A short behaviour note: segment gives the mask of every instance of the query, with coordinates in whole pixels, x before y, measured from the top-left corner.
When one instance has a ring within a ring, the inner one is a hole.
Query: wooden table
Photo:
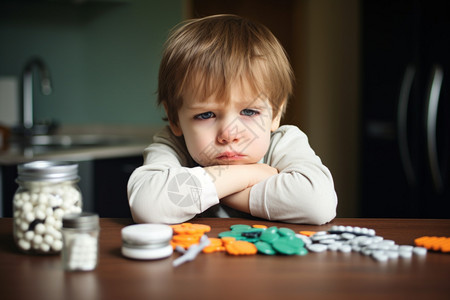
[[[46,299],[109,299],[296,299],[339,298],[354,299],[450,299],[450,254],[430,253],[425,257],[414,256],[410,259],[401,259],[379,262],[355,252],[349,253],[336,252],[310,253],[305,256],[271,256],[259,255],[235,257],[224,253],[200,254],[195,261],[186,263],[176,268],[172,267],[172,261],[179,256],[176,252],[171,258],[155,261],[138,261],[125,258],[121,255],[121,228],[132,223],[130,219],[101,219],[99,266],[92,272],[66,272],[62,270],[60,256],[40,256],[20,254],[12,242],[12,219],[4,218],[0,220],[0,299]],[[378,234],[399,244],[412,245],[414,238],[427,235],[445,236],[450,237],[450,220],[351,219],[336,219],[332,223],[320,226],[297,225],[238,219],[204,219],[192,220],[192,222],[212,225],[212,230],[208,235],[214,238],[219,232],[227,231],[231,224],[263,224],[271,226],[288,227],[294,230],[327,230],[334,224],[374,228]]]

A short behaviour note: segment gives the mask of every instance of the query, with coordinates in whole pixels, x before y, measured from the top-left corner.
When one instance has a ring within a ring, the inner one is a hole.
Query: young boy
[[[154,137],[154,142],[144,151],[144,165],[136,169],[129,179],[128,188],[129,205],[135,222],[181,223],[197,215],[236,216],[240,214],[278,221],[297,223],[322,224],[335,218],[337,199],[331,174],[308,144],[306,135],[294,126],[279,126],[288,98],[292,94],[293,74],[289,62],[281,45],[266,27],[234,15],[218,15],[188,21],[172,32],[166,44],[159,72],[158,101],[165,109],[170,125]]]

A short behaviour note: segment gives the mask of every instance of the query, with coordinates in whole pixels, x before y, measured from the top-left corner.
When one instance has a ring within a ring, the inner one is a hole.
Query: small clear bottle
[[[14,219],[13,234],[16,245],[20,251],[32,254],[56,254],[61,252],[63,245],[61,229],[64,215],[70,213],[80,213],[82,210],[82,194],[77,184],[79,180],[77,163],[67,162],[42,161],[36,161],[18,165],[18,176],[16,181],[19,186],[14,196],[13,203],[13,215]]]
[[[96,268],[98,260],[98,249],[99,225],[99,218],[97,214],[84,212],[77,214],[69,214],[63,217],[63,226],[62,230],[63,236],[63,243],[62,260],[64,269],[68,271],[88,271],[93,270]]]

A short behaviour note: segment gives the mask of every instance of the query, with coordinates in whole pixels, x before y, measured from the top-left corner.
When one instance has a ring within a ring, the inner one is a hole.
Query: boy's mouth
[[[216,159],[221,160],[233,160],[240,159],[244,157],[244,155],[236,152],[231,152],[227,151],[227,152],[220,153],[217,157],[216,155]]]

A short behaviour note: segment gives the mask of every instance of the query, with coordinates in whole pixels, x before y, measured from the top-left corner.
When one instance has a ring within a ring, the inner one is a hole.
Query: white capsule
[[[347,253],[351,252],[352,248],[350,245],[344,244],[343,245],[342,244],[340,248],[339,246],[339,251],[346,253]]]
[[[51,207],[47,207],[45,210],[46,217],[53,216],[53,209]]]
[[[54,216],[56,220],[62,220],[63,216],[64,216],[64,212],[61,208],[57,208],[54,212]]]
[[[372,255],[372,250],[366,247],[367,248],[361,248],[361,252],[362,254],[367,256]]]
[[[363,249],[358,245],[353,244],[352,246],[351,244],[352,250],[352,251],[357,252],[359,252]]]
[[[298,238],[300,238],[304,243],[305,244],[307,245],[312,243],[312,240],[307,236],[300,234],[298,234],[294,235]]]
[[[399,256],[399,252],[397,251],[387,250],[389,251],[385,251],[386,255],[391,259],[397,259]]]
[[[33,205],[29,202],[27,202],[23,204],[22,209],[25,212],[29,212],[33,209]]]
[[[411,258],[412,256],[412,251],[400,251],[398,252],[400,257],[403,258]]]
[[[56,220],[54,226],[55,229],[60,230],[62,227],[62,220]]]
[[[40,206],[38,206],[34,209],[34,213],[36,217],[36,219],[43,220],[44,220],[46,216],[45,211],[45,207],[43,207],[39,205]]]
[[[52,232],[52,236],[53,236],[55,240],[62,240],[62,234],[59,230],[55,229]]]
[[[321,244],[312,244],[307,246],[307,249],[314,252],[322,252],[326,250],[327,250],[327,245]]]
[[[25,221],[23,221],[20,223],[20,227],[19,228],[23,231],[27,231],[29,227],[29,223]]]
[[[29,223],[33,222],[36,218],[33,212],[29,211],[25,214],[24,219]]]
[[[358,234],[362,233],[361,232],[361,228],[359,227],[354,227],[353,229],[353,233]]]
[[[375,252],[377,253],[373,253],[372,256],[375,260],[382,262],[387,261],[389,257],[383,252]]]
[[[61,250],[63,246],[63,242],[60,240],[54,240],[51,246],[52,250],[56,251],[60,251]]]
[[[30,201],[30,195],[27,193],[22,193],[22,199],[25,203],[26,202]]]
[[[47,218],[45,220],[45,224],[48,226],[53,226],[56,220],[55,219],[53,216],[47,216]]]
[[[336,243],[331,244],[327,245],[327,249],[331,251],[336,251],[340,248],[341,244],[340,244],[336,242]]]
[[[20,239],[18,242],[18,246],[22,249],[26,251],[30,249],[31,247],[31,246],[30,242],[23,239]]]
[[[427,253],[427,249],[423,247],[414,247],[413,249],[413,253],[420,256],[425,256]]]
[[[41,235],[37,234],[36,234],[33,239],[33,244],[36,245],[40,245],[43,241],[43,237]]]
[[[24,236],[24,238],[28,241],[32,241],[34,237],[34,231],[30,231],[32,230],[28,231],[27,231]]]
[[[316,236],[320,236],[327,235],[327,232],[325,231],[320,231],[316,232],[313,236],[313,237]]]
[[[352,233],[353,231],[353,227],[351,226],[346,226],[345,229],[346,232]]]
[[[373,243],[378,243],[384,240],[384,238],[380,236],[374,236],[372,237],[371,238]]]
[[[46,244],[48,243],[43,242],[42,244],[41,242],[39,249],[40,247],[40,250],[44,252],[48,252],[50,249],[50,245]]]
[[[339,229],[339,227],[337,225],[333,225],[330,230],[331,231],[338,231]]]
[[[368,229],[367,235],[368,234],[370,236],[375,236],[376,234],[375,230],[371,229]]]
[[[414,247],[410,245],[400,245],[399,247],[399,251],[402,252],[412,252]]]
[[[317,241],[322,244],[327,245],[336,243],[336,240],[334,239],[324,239]]]
[[[46,229],[46,227],[43,223],[39,223],[35,226],[34,230],[36,234],[41,234],[45,233]]]
[[[350,240],[354,239],[356,237],[355,234],[346,232],[347,233],[342,233],[341,236],[343,239]]]
[[[54,237],[52,235],[48,234],[47,233],[44,237],[44,242],[48,244],[48,245],[52,245],[54,241]]]

